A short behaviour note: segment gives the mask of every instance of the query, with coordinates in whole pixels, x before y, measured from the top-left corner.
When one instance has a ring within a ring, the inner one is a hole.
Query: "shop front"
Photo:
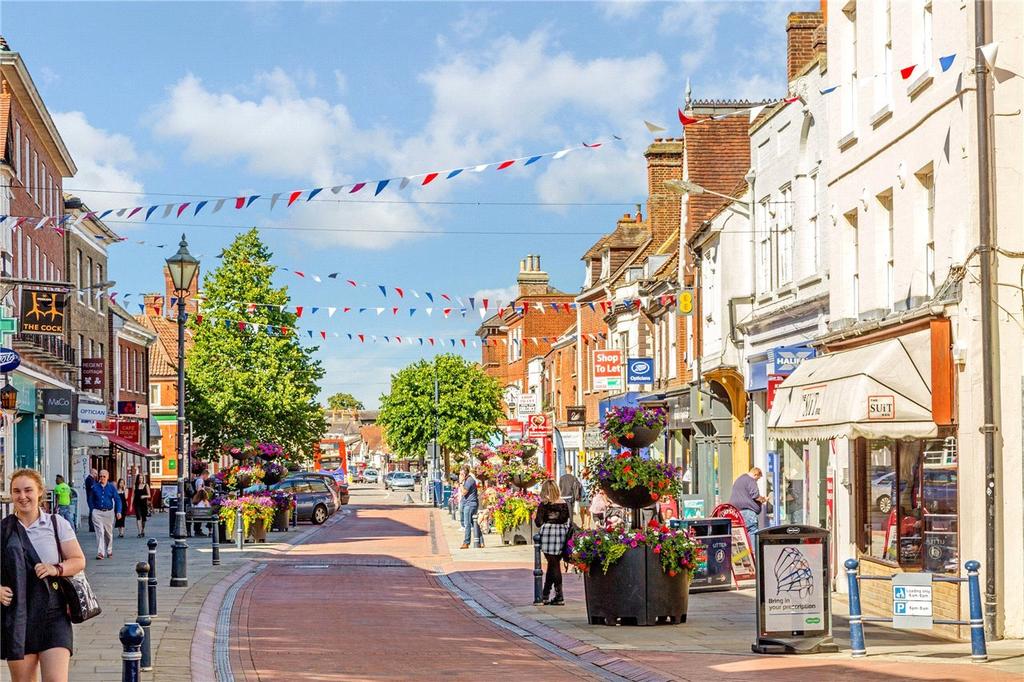
[[[959,574],[957,436],[953,419],[952,365],[948,323],[935,319],[861,345],[843,347],[822,356],[805,360],[778,387],[768,419],[768,435],[782,444],[778,460],[783,473],[802,468],[805,483],[814,480],[816,466],[826,473],[825,485],[788,485],[783,514],[800,514],[810,523],[834,517],[833,531],[845,553],[860,559],[863,574],[891,575],[895,571]],[[954,584],[940,583],[936,585],[935,618],[959,618],[958,587]],[[864,604],[872,613],[890,613],[891,599],[887,585],[864,582],[862,587]],[[845,501],[832,496],[845,490],[850,494]]]
[[[687,471],[690,493],[683,495],[684,516],[689,513],[691,517],[708,516],[718,503],[727,500],[734,476],[732,471],[733,449],[733,428],[732,405],[729,395],[718,382],[706,382],[703,386],[691,385],[690,398],[690,419],[693,425],[691,445],[691,460]]]

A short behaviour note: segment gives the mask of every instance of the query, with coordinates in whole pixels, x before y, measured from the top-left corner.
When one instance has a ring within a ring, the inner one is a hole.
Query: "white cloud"
[[[609,20],[631,19],[639,15],[641,11],[647,4],[647,0],[609,0],[600,4],[603,16]]]
[[[617,199],[624,197],[643,196],[646,192],[646,169],[642,157],[643,146],[612,144],[597,150],[581,150],[568,155],[562,160],[552,162],[548,169],[537,179],[536,187],[540,200],[547,202],[575,202],[597,197]],[[552,206],[552,210],[563,213],[570,207]]]
[[[290,208],[278,208],[271,216],[271,222],[277,226],[299,225],[305,227],[330,228],[330,231],[297,230],[296,234],[306,241],[321,246],[338,245],[373,250],[387,249],[400,242],[422,237],[423,230],[427,229],[426,211],[410,204],[392,203],[314,201],[307,203],[298,203]],[[328,189],[319,194],[326,199],[335,198]],[[361,191],[372,197],[373,187],[369,186]]]
[[[140,202],[145,194],[143,184],[136,174],[140,165],[140,159],[130,138],[92,126],[81,111],[53,113],[52,117],[78,169],[77,175],[65,182],[67,190],[79,196],[90,207],[122,206]],[[116,191],[117,193],[94,191],[99,189]]]
[[[719,21],[727,8],[725,3],[673,3],[666,7],[657,28],[661,34],[679,35],[688,47],[680,56],[680,65],[684,74],[692,74],[703,64],[716,48],[716,38]]]

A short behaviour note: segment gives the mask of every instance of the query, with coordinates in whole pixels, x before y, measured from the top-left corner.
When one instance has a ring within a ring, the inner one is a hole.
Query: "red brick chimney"
[[[519,297],[542,295],[549,293],[549,274],[540,269],[540,255],[529,255],[520,262],[520,270],[517,279]]]
[[[679,192],[665,186],[666,180],[681,180],[683,176],[683,140],[672,138],[656,138],[645,152],[648,171],[648,201],[647,218],[655,245],[660,245],[680,229],[681,196]]]
[[[816,30],[824,23],[823,12],[793,12],[788,15],[787,24],[787,82],[791,82],[820,51],[824,53],[824,31]]]

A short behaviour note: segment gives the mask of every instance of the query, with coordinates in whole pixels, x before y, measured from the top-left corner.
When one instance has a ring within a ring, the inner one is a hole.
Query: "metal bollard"
[[[849,621],[851,644],[851,657],[866,657],[866,651],[864,639],[862,615],[861,609],[858,578],[857,574],[859,563],[856,559],[850,558],[844,562],[848,580],[849,602]]]
[[[242,514],[241,508],[236,509],[235,530],[235,539],[236,547],[239,551],[243,549],[244,541]]]
[[[969,608],[969,613],[971,633],[971,659],[975,662],[983,662],[988,660],[986,645],[979,578],[980,562],[972,559],[964,563],[968,574]]]
[[[156,570],[156,555],[158,543],[155,538],[150,538],[147,543],[148,549],[148,563],[149,567],[148,582],[148,598],[149,614],[151,618],[158,616],[157,601],[157,590],[158,582]]]
[[[212,538],[212,565],[217,566],[221,564],[220,554],[219,533],[220,524],[219,517],[216,517],[212,526],[211,534]]]
[[[122,662],[123,660],[121,682],[139,682],[140,677],[139,666],[141,655],[141,648],[145,635],[143,629],[136,623],[130,622],[123,625],[119,632],[119,639],[122,644]]]
[[[151,641],[151,626],[152,620],[149,615],[148,602],[148,577],[149,567],[147,562],[137,562],[136,567],[138,586],[138,594],[137,603],[138,613],[136,622],[142,627],[144,634],[141,650],[140,668],[144,671],[152,670]]]
[[[534,568],[533,572],[534,578],[534,604],[538,604],[543,603],[542,593],[543,574],[541,552],[541,535],[538,533],[533,536],[534,546]]]

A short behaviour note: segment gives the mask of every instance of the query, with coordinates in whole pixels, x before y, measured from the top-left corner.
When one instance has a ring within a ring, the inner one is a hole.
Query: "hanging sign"
[[[552,433],[552,425],[548,415],[542,414],[533,414],[526,419],[526,429],[525,438],[531,439],[551,437]]]
[[[539,395],[532,393],[524,393],[519,395],[516,402],[517,408],[517,413],[520,418],[527,417],[539,413],[541,409],[540,399]]]
[[[137,414],[137,401],[118,401],[117,406],[117,413],[120,415],[133,415]]]
[[[601,432],[600,428],[596,427],[590,427],[585,429],[583,437],[584,441],[584,447],[589,450],[607,450],[607,444]]]
[[[135,443],[139,443],[140,431],[140,422],[133,420],[125,420],[117,423],[117,435],[120,437]]]
[[[794,345],[792,346],[782,346],[771,349],[768,354],[769,358],[768,374],[774,374],[788,376],[805,360],[816,356],[815,348],[804,345]]]
[[[96,423],[107,419],[107,410],[105,405],[94,403],[80,402],[78,404],[77,419],[78,417],[78,430],[83,432],[94,431],[96,427]]]
[[[767,376],[766,401],[766,406],[769,411],[772,407],[777,390],[786,377],[784,375],[776,374],[770,374]]]
[[[91,390],[102,389],[104,382],[104,358],[85,358],[81,359],[81,381],[83,390]]]
[[[20,325],[23,333],[54,335],[65,335],[65,317],[66,295],[62,293],[23,289],[21,300]]]
[[[653,358],[629,358],[627,362],[627,384],[653,384],[654,380],[654,365]]]
[[[5,373],[10,372],[17,368],[20,364],[20,357],[18,353],[12,349],[8,348],[0,348],[0,372]]]
[[[567,406],[567,426],[574,427],[582,427],[586,426],[586,408],[584,404],[580,406]]]
[[[71,422],[72,392],[70,389],[42,389],[43,407],[43,413],[46,419],[53,421]]]
[[[581,450],[583,445],[583,434],[581,431],[571,430],[566,430],[564,431],[560,431],[563,447],[566,450]]]
[[[620,390],[624,387],[622,373],[623,367],[623,350],[606,349],[593,351],[593,371],[594,389],[599,390]]]

